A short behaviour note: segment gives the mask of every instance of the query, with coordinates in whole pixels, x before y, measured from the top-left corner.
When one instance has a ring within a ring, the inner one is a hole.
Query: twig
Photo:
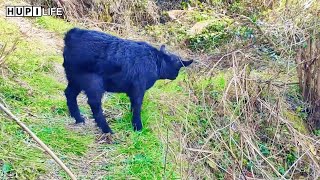
[[[264,37],[269,43],[270,44],[276,49],[277,46],[276,45],[272,40],[271,38],[267,36],[265,32],[264,33],[260,26],[251,19],[251,18],[241,14],[237,14],[237,16],[246,20],[256,27],[257,30],[261,33],[262,37]]]
[[[261,153],[260,152],[257,148],[245,134],[242,134],[245,139],[247,142],[260,157],[271,167],[275,174],[279,177],[281,177],[281,179],[285,179],[278,171],[268,160],[265,156]]]
[[[68,168],[54,153],[54,152],[49,149],[34,133],[22,122],[15,116],[11,113],[12,112],[5,107],[4,107],[2,103],[0,103],[0,109],[3,111],[12,119],[21,127],[39,144],[57,163],[61,166],[63,170],[65,170],[68,175],[69,175],[72,180],[76,180],[76,178],[75,176]]]
[[[104,151],[106,152],[103,152],[97,156],[96,156],[91,160],[86,164],[88,165],[90,164],[100,157],[107,153],[108,153],[108,151]]]
[[[168,179],[166,177],[166,172],[167,158],[168,150],[168,146],[169,134],[168,136],[169,132],[167,131],[169,131],[167,127],[166,140],[166,147],[164,161],[164,177],[163,175],[164,179]]]
[[[312,149],[313,145],[318,144],[320,141],[319,139],[317,142],[316,142],[311,146],[297,159],[290,167],[284,174],[283,176],[286,176],[292,168],[293,167],[301,160],[304,155],[305,155]]]
[[[232,51],[223,55],[214,65],[209,71],[209,72],[205,75],[209,77],[213,72],[214,71],[216,66],[218,66],[219,63],[226,57],[232,55],[232,54],[240,51],[242,49],[235,49],[237,50],[232,50]]]
[[[16,47],[19,41],[20,40],[16,39],[13,44],[11,48],[7,51],[6,50],[6,45],[8,44],[5,44],[3,48],[0,49],[1,52],[2,50],[0,57],[0,66],[5,62],[5,58],[16,49]]]

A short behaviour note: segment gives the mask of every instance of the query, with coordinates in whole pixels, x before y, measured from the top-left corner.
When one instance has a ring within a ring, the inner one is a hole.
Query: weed
[[[316,27],[306,15],[317,9],[316,2],[309,8],[285,8],[284,1],[263,12],[269,5],[262,1],[237,0],[230,3],[219,0],[212,0],[205,3],[198,1],[184,1],[183,7],[196,6],[190,11],[182,11],[183,15],[174,21],[146,26],[142,32],[152,36],[158,44],[164,42],[177,47],[188,47],[192,50],[191,55],[198,58],[199,67],[194,68],[201,71],[192,73],[194,77],[184,72],[174,81],[157,82],[146,94],[142,112],[142,119],[145,129],[141,132],[132,132],[130,106],[129,99],[123,94],[115,94],[109,95],[103,105],[107,119],[116,132],[113,145],[97,144],[94,140],[94,132],[88,131],[91,127],[78,130],[70,130],[67,124],[74,120],[66,117],[68,113],[63,94],[64,84],[57,81],[54,63],[62,63],[61,55],[54,52],[52,48],[45,47],[37,41],[25,40],[16,26],[0,18],[0,42],[10,43],[11,39],[18,37],[23,38],[16,51],[9,56],[3,70],[4,76],[0,77],[0,95],[13,111],[42,139],[61,156],[84,179],[92,178],[117,179],[175,179],[179,178],[208,179],[228,179],[231,174],[241,178],[245,169],[259,179],[280,178],[293,166],[285,178],[295,177],[297,171],[305,178],[316,178],[313,173],[318,171],[318,162],[314,161],[317,155],[319,131],[314,131],[317,137],[310,135],[305,124],[308,113],[309,106],[303,102],[298,85],[286,84],[297,81],[294,60],[294,46],[309,47],[303,41],[308,29]],[[4,116],[0,116],[1,121],[0,128],[0,157],[1,177],[9,178],[13,176],[22,179],[36,179],[45,174],[52,173],[58,178],[68,179],[64,172],[53,169],[47,156],[37,149],[35,144],[19,127]],[[74,25],[51,17],[41,17],[33,21],[41,27],[56,33],[62,38],[63,34]],[[198,34],[190,34],[188,30],[203,21],[211,22]],[[91,121],[91,110],[81,99],[79,103],[81,112]],[[116,20],[120,23],[126,18],[131,22],[127,15],[123,15],[119,19],[107,17],[108,22]],[[212,67],[217,58],[221,60],[209,76],[205,71]],[[136,7],[139,13],[144,11],[148,4],[144,1]],[[248,17],[250,24],[236,16],[239,13]],[[305,153],[302,159],[300,153],[309,149],[311,153]],[[85,163],[91,164],[86,166],[85,170],[81,169]],[[301,3],[297,1],[291,5]]]
[[[65,107],[65,102],[61,92],[65,87],[48,74],[52,73],[53,65],[48,59],[56,59],[57,55],[53,50],[49,50],[36,41],[28,41],[21,39],[15,52],[8,56],[8,60],[5,65],[7,69],[11,70],[6,73],[6,76],[1,76],[0,83],[1,96],[8,105],[12,112],[19,116],[24,116],[23,121],[30,126],[33,131],[53,149],[64,154],[73,154],[80,155],[85,153],[88,147],[92,142],[92,136],[81,137],[78,133],[70,131],[64,128],[66,121],[58,121],[52,125],[40,118],[47,116],[57,120],[66,115],[66,109],[61,110],[61,107]],[[46,171],[50,169],[45,163],[47,157],[38,149],[36,144],[13,122],[2,115],[1,118],[0,134],[1,144],[0,159],[6,163],[3,167],[7,171],[10,163],[10,173],[19,179],[34,179]],[[6,32],[0,34],[0,40],[5,41],[13,37],[22,37],[17,27],[0,18],[1,32]],[[52,107],[60,107],[53,111]],[[29,112],[31,115],[25,115]],[[44,54],[41,58],[39,55]]]
[[[54,18],[49,16],[41,16],[43,17],[36,18],[36,23],[42,27],[49,30],[54,32],[60,35],[61,36],[63,36],[65,32],[73,27],[74,27],[74,25],[70,23],[67,23],[61,19]]]
[[[216,21],[216,22],[207,27],[205,31],[204,31],[200,34],[194,36],[190,36],[188,39],[190,48],[196,50],[205,50],[207,51],[229,41],[230,40],[232,36],[230,32],[229,30],[228,32],[228,23],[225,21]]]

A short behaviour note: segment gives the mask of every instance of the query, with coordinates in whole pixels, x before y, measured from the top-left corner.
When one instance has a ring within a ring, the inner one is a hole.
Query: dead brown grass
[[[289,1],[283,4],[273,3],[273,8],[266,17],[265,21],[254,24],[262,40],[245,48],[241,47],[236,48],[232,45],[225,47],[220,55],[204,56],[207,63],[201,64],[197,72],[190,73],[190,101],[201,107],[202,111],[199,119],[189,119],[182,125],[181,138],[183,152],[189,163],[184,169],[183,173],[185,179],[192,178],[199,179],[203,178],[244,179],[314,179],[320,178],[319,153],[319,137],[314,136],[308,128],[306,119],[300,117],[297,108],[298,104],[292,105],[291,96],[300,96],[291,91],[299,84],[299,78],[303,77],[302,82],[309,85],[300,85],[302,89],[315,90],[308,93],[308,97],[314,97],[318,91],[316,87],[318,83],[318,63],[317,36],[319,32],[319,3],[315,1]],[[220,102],[212,98],[212,86],[203,86],[202,82],[215,77],[222,67],[227,74],[227,83]],[[266,62],[257,49],[261,44],[266,43],[278,53],[283,65],[275,63]],[[296,52],[305,53],[303,57],[300,56],[298,66],[310,67],[309,69],[299,70],[297,75],[295,62],[296,58]],[[312,63],[308,60],[314,61],[314,68],[304,62]],[[305,77],[313,78],[310,85]],[[208,124],[201,124],[201,119],[205,119]],[[305,43],[308,48],[300,52]],[[195,109],[189,109],[193,114]]]
[[[188,99],[164,97],[157,102],[170,108],[173,114],[179,113],[184,115],[182,121],[170,126],[173,138],[168,138],[168,132],[160,135],[163,142],[166,146],[169,156],[179,164],[181,179],[218,179],[281,179],[316,179],[320,177],[319,137],[313,135],[307,127],[305,118],[299,116],[305,113],[300,111],[298,106],[308,106],[301,103],[302,99],[295,90],[300,76],[300,88],[309,90],[308,77],[313,77],[313,87],[318,84],[319,71],[309,74],[308,69],[303,70],[300,66],[311,60],[316,59],[315,66],[311,69],[318,70],[319,52],[315,51],[311,55],[301,48],[306,44],[311,50],[315,47],[310,41],[315,34],[319,33],[319,14],[320,4],[317,0],[288,1],[253,1],[263,8],[270,8],[262,21],[254,22],[245,15],[237,16],[238,20],[242,21],[255,28],[260,41],[244,45],[235,41],[221,48],[220,53],[214,55],[190,53],[189,56],[197,57],[198,65],[193,72],[188,72],[188,82],[183,86],[187,88],[189,94]],[[129,1],[110,1],[97,12],[91,14],[96,20],[85,18],[81,19],[89,24],[95,24],[108,30],[134,32],[131,28],[134,22],[158,23],[159,13],[155,4],[149,1],[142,8],[137,1]],[[202,81],[209,81],[217,76],[220,72],[225,73],[226,85],[221,93],[221,98],[213,98],[213,93],[217,93],[212,84],[204,86]],[[259,50],[260,46],[267,46],[278,54],[280,59],[275,62],[264,57]],[[74,0],[64,7],[69,9],[76,8]],[[297,52],[301,52],[298,56],[298,66],[294,65],[297,58]],[[106,16],[98,16],[103,11],[107,11]],[[293,101],[292,96],[298,99],[298,103]],[[70,17],[79,15],[70,13]],[[315,93],[310,91],[306,96]],[[304,53],[304,57],[299,57]]]
[[[4,44],[0,44],[0,66],[2,66],[5,62],[8,56],[15,50],[17,45],[19,41],[19,39],[15,39],[17,40],[14,40],[12,45],[9,47],[7,46],[10,46],[6,43]]]
[[[320,175],[319,157],[317,156],[319,147],[319,139],[311,136],[303,123],[301,127],[297,127],[297,122],[291,117],[287,116],[288,112],[293,112],[287,102],[286,93],[292,84],[290,82],[292,73],[288,72],[286,83],[279,85],[276,83],[283,80],[278,79],[277,72],[269,72],[275,75],[272,79],[266,80],[256,77],[254,71],[249,68],[250,64],[255,59],[249,54],[238,51],[232,53],[228,59],[233,62],[229,70],[230,74],[229,79],[220,102],[213,102],[210,96],[205,88],[196,96],[205,110],[203,113],[204,118],[208,119],[209,123],[208,127],[199,131],[187,131],[183,140],[184,144],[185,152],[189,158],[190,166],[186,177],[194,177],[198,178],[203,177],[213,178],[214,177],[211,173],[216,174],[221,171],[225,179],[272,179],[275,177],[285,179],[285,178],[294,179],[301,177],[309,179],[317,179]],[[290,153],[296,153],[296,158],[292,164],[284,162]],[[279,169],[283,164],[287,164],[286,171],[281,173]],[[302,174],[307,168],[306,177]],[[248,162],[250,162],[250,168],[248,168]]]
[[[159,23],[160,14],[160,10],[157,5],[155,1],[126,0],[116,1],[118,0],[95,1],[89,0],[91,1],[76,0],[64,1],[60,0],[52,1],[35,0],[31,0],[30,3],[36,5],[42,5],[50,7],[62,7],[64,10],[64,15],[63,17],[69,21],[78,22],[82,23],[86,26],[94,26],[103,30],[126,32],[131,31],[136,26],[143,26],[149,24],[154,24]]]

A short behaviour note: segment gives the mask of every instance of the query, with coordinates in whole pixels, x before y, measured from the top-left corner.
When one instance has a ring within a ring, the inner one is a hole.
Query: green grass
[[[113,178],[122,179],[130,178],[137,179],[160,179],[165,176],[163,171],[165,164],[164,160],[165,152],[164,146],[159,137],[159,131],[164,131],[167,126],[163,124],[158,127],[157,128],[156,123],[162,116],[160,109],[166,112],[166,109],[162,109],[151,97],[157,96],[160,90],[157,86],[161,86],[165,82],[158,82],[157,85],[147,93],[143,104],[141,116],[144,127],[143,132],[134,132],[132,129],[129,99],[123,94],[117,94],[112,96],[104,105],[106,109],[112,109],[112,111],[124,112],[122,117],[112,120],[111,126],[118,135],[117,135],[121,141],[116,139],[116,143],[113,148],[117,149],[116,151],[112,151],[112,157],[119,157],[117,161],[114,161],[107,165],[100,168],[100,170],[106,171],[105,179],[115,179]],[[165,177],[175,178],[179,177],[176,167],[167,162],[166,163],[167,168]],[[166,93],[174,92],[178,92],[175,85],[171,83],[171,86],[166,88]],[[176,116],[172,117],[165,117],[168,124],[172,120],[180,121],[183,116],[179,117]]]
[[[55,18],[54,17],[46,16],[41,16],[43,17],[36,18],[36,24],[40,25],[39,26],[48,30],[56,33],[60,35],[61,36],[63,36],[66,31],[74,27],[74,24],[70,23],[66,23],[64,20]]]
[[[69,154],[69,153],[77,155],[82,155],[87,152],[86,151],[89,144],[93,143],[93,136],[91,135],[82,135],[74,133],[70,133],[70,130],[68,130],[61,124],[51,126],[50,127],[48,123],[48,126],[43,127],[43,125],[37,125],[32,127],[32,131],[36,132],[37,136],[43,140],[46,144],[50,144],[52,148],[56,149],[60,152],[65,154]],[[78,140],[81,139],[81,141]]]
[[[132,130],[129,98],[124,94],[113,94],[102,104],[109,123],[114,132],[114,144],[100,144],[94,139],[101,134],[90,127],[72,129],[69,124],[75,121],[69,117],[63,91],[66,85],[57,80],[55,69],[56,65],[61,66],[62,56],[51,47],[45,47],[42,43],[32,39],[27,40],[20,32],[16,26],[0,18],[0,42],[10,42],[17,37],[21,39],[17,50],[9,57],[4,70],[4,76],[0,76],[0,96],[9,106],[13,113],[19,117],[47,144],[61,157],[80,179],[92,179],[97,176],[107,179],[176,179],[185,177],[183,173],[192,169],[192,175],[221,179],[225,178],[225,172],[210,161],[210,172],[204,163],[205,159],[193,164],[188,164],[187,159],[194,158],[191,153],[181,147],[179,135],[183,136],[184,145],[200,148],[207,142],[205,149],[211,150],[214,155],[213,161],[225,169],[231,168],[235,162],[234,158],[228,149],[231,149],[236,157],[241,157],[243,167],[260,173],[256,166],[256,162],[264,162],[260,159],[253,159],[242,156],[241,151],[237,145],[241,144],[243,140],[240,132],[231,131],[228,127],[237,115],[241,117],[235,122],[245,123],[249,121],[240,116],[247,104],[247,98],[241,95],[238,100],[232,83],[229,92],[225,92],[231,79],[233,75],[233,69],[216,70],[211,77],[200,73],[193,73],[189,75],[183,71],[174,82],[162,81],[158,82],[148,92],[145,97],[141,114],[144,127],[143,132],[136,132]],[[65,172],[53,168],[49,157],[39,150],[29,136],[24,133],[19,127],[4,115],[0,115],[0,178],[9,179],[13,176],[19,179],[36,179],[43,175],[51,173],[56,174],[62,179],[69,179]],[[167,39],[171,45],[182,44],[187,38],[192,39],[193,50],[209,50],[218,45],[223,45],[230,37],[238,36],[244,41],[250,39],[254,32],[249,26],[240,25],[231,27],[231,22],[216,20],[200,34],[188,37],[188,31],[194,23],[212,18],[208,12],[192,14],[184,24],[174,22],[146,27],[146,31],[160,41]],[[254,143],[262,154],[268,158],[282,174],[297,158],[295,150],[289,142],[285,147],[272,144],[268,139],[274,139],[276,132],[281,132],[282,139],[290,139],[290,134],[287,128],[265,121],[264,112],[252,111],[253,123],[254,127],[258,128],[255,133],[264,137],[254,139]],[[61,38],[65,32],[75,25],[52,17],[40,17],[31,22],[42,28],[55,33]],[[308,133],[303,121],[305,117],[304,104],[296,110],[282,110],[282,116],[291,121],[294,128],[305,134]],[[260,87],[248,83],[248,87],[256,88],[251,93],[262,92],[257,97],[271,102],[275,101],[278,95]],[[267,49],[261,58],[267,62],[271,60],[275,61],[270,69],[285,63],[274,52]],[[248,72],[248,78],[267,80],[271,78],[272,72],[256,69]],[[87,104],[80,103],[80,110],[85,117],[92,118],[91,111]],[[297,94],[293,90],[287,95],[295,105],[300,101]],[[232,11],[242,11],[242,4],[233,3]],[[217,137],[205,142],[214,129]],[[221,104],[224,92],[227,96],[225,104]],[[95,160],[83,170],[83,164]],[[223,141],[230,147],[226,148],[222,142]],[[189,156],[181,158],[176,156],[184,155]],[[166,154],[168,144],[170,151]],[[220,0],[215,1],[220,4]]]
[[[172,178],[180,177],[177,167],[170,162],[170,157],[164,163],[165,149],[159,135],[164,133],[172,121],[181,121],[186,117],[181,114],[186,107],[175,107],[181,110],[174,115],[168,115],[170,110],[167,106],[157,103],[155,99],[165,95],[183,96],[183,87],[176,82],[166,85],[162,82],[158,82],[156,86],[146,94],[143,106],[142,117],[144,128],[143,132],[136,132],[132,130],[129,99],[123,94],[112,95],[104,104],[104,109],[113,113],[108,120],[111,126],[116,133],[115,144],[111,145],[99,145],[94,141],[95,135],[91,132],[84,132],[68,129],[66,125],[73,121],[69,118],[63,91],[66,85],[57,81],[54,74],[54,63],[62,64],[62,57],[51,48],[46,47],[40,42],[24,39],[17,27],[0,18],[0,42],[10,41],[13,36],[21,39],[17,49],[8,59],[5,67],[9,69],[4,77],[0,76],[0,95],[9,106],[11,110],[27,124],[35,134],[63,158],[66,162],[71,161],[76,156],[87,158],[89,147],[102,148],[109,152],[109,157],[120,157],[106,165],[101,165],[91,168],[105,173],[104,179],[124,178],[145,179],[160,179],[164,176]],[[49,173],[54,170],[48,164],[49,157],[39,150],[29,137],[14,123],[5,116],[0,116],[1,122],[0,137],[1,141],[0,164],[3,170],[1,177],[6,178],[13,175],[19,179],[36,179],[43,174]],[[36,19],[35,23],[41,27],[56,33],[61,36],[69,29],[74,26],[61,20],[50,17],[42,17]],[[92,116],[89,107],[81,105],[81,112],[88,117]],[[59,176],[65,178],[66,174],[59,170]],[[163,124],[159,120],[164,118],[169,121]],[[182,81],[185,77],[182,75],[177,78]],[[79,171],[74,164],[71,168]],[[118,112],[121,116],[115,116]],[[166,165],[166,172],[163,171]]]
[[[111,96],[104,104],[104,109],[116,114],[121,114],[120,118],[108,119],[112,128],[116,132],[118,137],[115,141],[115,145],[109,147],[113,149],[111,157],[119,157],[117,160],[101,167],[95,167],[100,171],[105,171],[106,175],[103,177],[107,179],[135,178],[140,179],[161,179],[164,175],[163,169],[165,165],[164,158],[165,150],[163,146],[163,142],[159,139],[159,133],[169,126],[171,121],[181,122],[185,117],[181,114],[186,108],[182,106],[173,107],[182,110],[173,116],[165,116],[160,112],[161,108],[165,115],[169,111],[168,107],[155,102],[156,99],[165,94],[171,96],[177,96],[183,92],[183,88],[177,83],[184,80],[185,76],[183,72],[177,79],[168,85],[164,85],[163,81],[157,83],[146,95],[143,105],[141,114],[144,127],[143,131],[139,133],[133,131],[131,123],[130,102],[128,97],[124,94],[116,94]],[[64,33],[69,27],[69,25],[60,25],[66,28],[55,28],[55,22],[66,23],[62,21],[51,18],[48,18],[43,21],[37,20],[36,23],[43,27],[60,35]],[[166,177],[174,178],[178,177],[177,168],[167,162],[166,166]],[[155,123],[162,118],[166,118],[165,122],[158,127]],[[86,108],[80,108],[84,112],[91,112],[86,105]]]
[[[0,96],[6,102],[13,113],[14,113],[34,131],[42,140],[56,152],[61,155],[81,155],[85,153],[94,139],[92,135],[82,135],[78,132],[72,131],[66,129],[66,109],[65,102],[62,91],[66,85],[57,82],[51,74],[54,62],[61,61],[60,55],[55,53],[52,48],[50,51],[39,42],[35,41],[26,41],[16,26],[0,18],[0,42],[10,44],[9,42],[14,38],[20,38],[20,42],[17,47],[16,51],[11,54],[8,58],[5,67],[4,76],[0,76]],[[35,179],[41,174],[46,172],[51,169],[47,162],[49,157],[39,150],[29,136],[24,133],[19,126],[5,116],[1,114],[0,137],[0,165],[3,169],[0,177],[5,179],[9,177],[14,176],[19,179]],[[52,58],[56,61],[47,61]],[[36,116],[28,115],[28,112]]]

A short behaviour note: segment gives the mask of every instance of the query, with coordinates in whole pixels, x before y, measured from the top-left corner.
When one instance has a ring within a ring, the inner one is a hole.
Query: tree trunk
[[[299,80],[299,84],[304,100],[311,105],[311,111],[309,115],[308,120],[309,124],[312,129],[320,129],[320,39],[319,35],[314,30],[311,35],[307,42],[307,48],[300,48],[297,53],[296,59],[297,67],[297,72]]]

